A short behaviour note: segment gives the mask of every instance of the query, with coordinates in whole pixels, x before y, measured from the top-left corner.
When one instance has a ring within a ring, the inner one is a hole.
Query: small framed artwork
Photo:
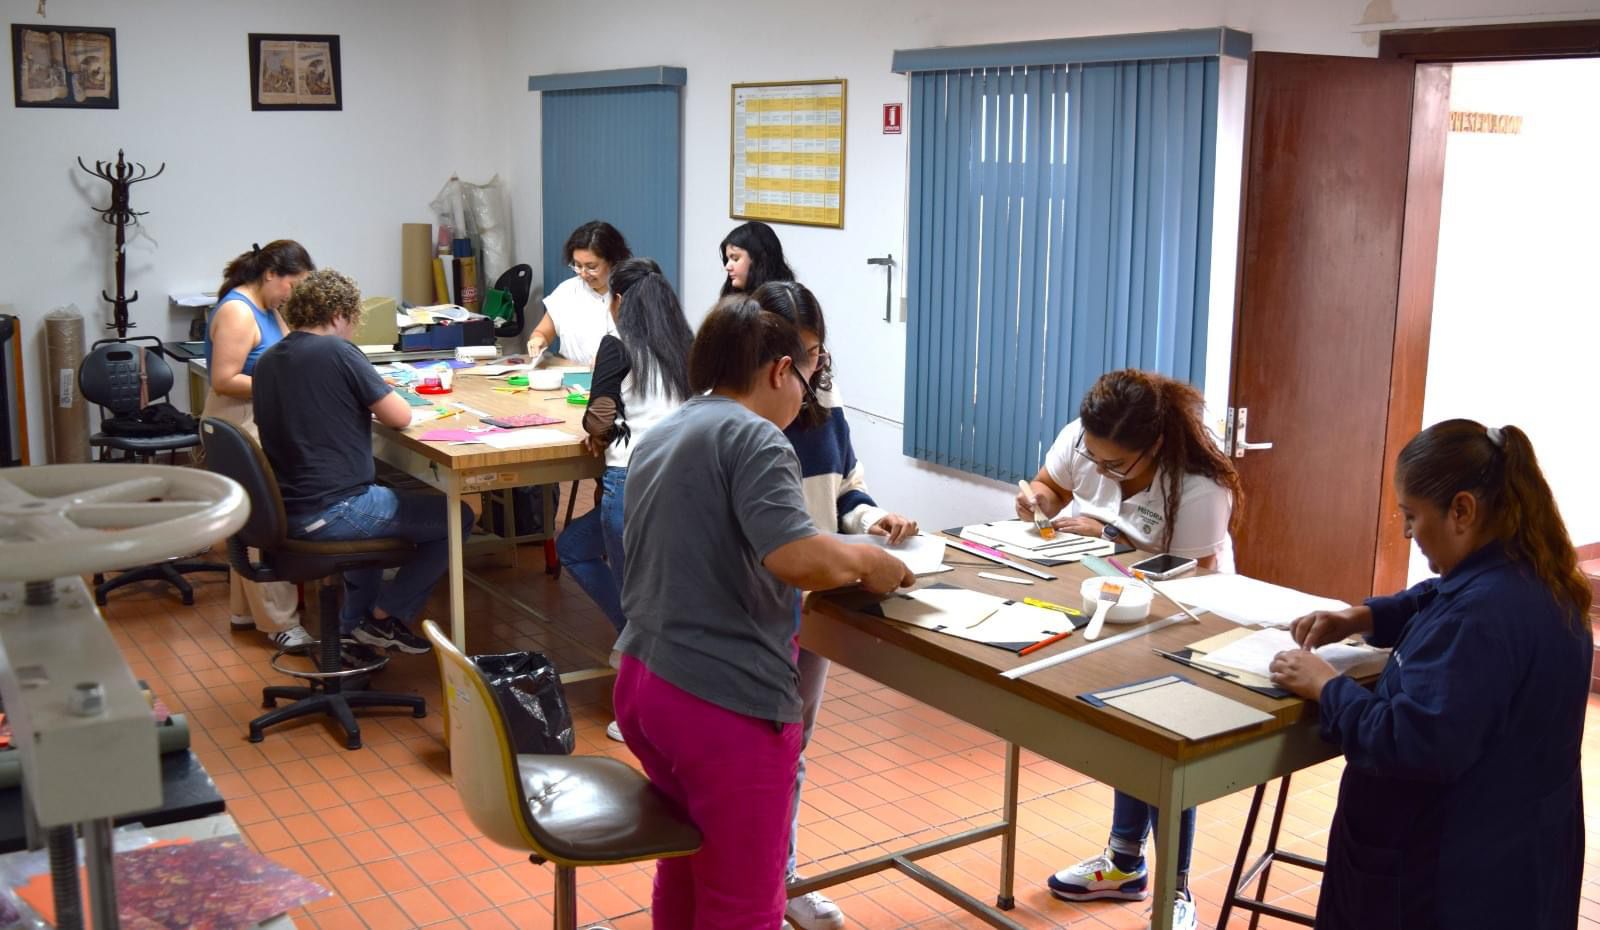
[[[250,33],[248,37],[252,109],[257,111],[284,110],[342,110],[342,81],[338,35],[291,35]]]
[[[115,30],[108,28],[43,26],[12,24],[15,107],[99,108],[114,109],[118,107]]]

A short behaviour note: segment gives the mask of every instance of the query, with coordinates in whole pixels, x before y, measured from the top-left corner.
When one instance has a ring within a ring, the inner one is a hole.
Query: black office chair
[[[263,707],[275,708],[249,722],[249,741],[262,742],[265,727],[318,712],[334,718],[345,731],[347,749],[360,749],[362,737],[351,707],[393,707],[410,709],[417,718],[426,716],[425,699],[416,695],[346,688],[347,681],[382,669],[388,657],[352,669],[340,666],[338,582],[334,576],[353,569],[399,567],[411,560],[416,548],[408,541],[391,538],[333,542],[318,542],[289,538],[287,518],[276,477],[259,445],[239,427],[225,420],[209,417],[200,421],[207,468],[239,482],[251,501],[251,515],[242,529],[228,540],[229,559],[235,571],[251,581],[321,582],[317,598],[320,641],[312,646],[319,658],[316,671],[307,671],[278,664],[290,650],[279,650],[272,659],[274,670],[309,681],[307,686],[269,686],[263,689]],[[252,562],[248,549],[258,549],[261,562]],[[291,705],[279,708],[277,700],[293,700]]]
[[[521,336],[526,320],[525,309],[531,294],[533,274],[530,264],[519,264],[508,269],[499,276],[493,285],[494,289],[508,292],[512,297],[514,313],[511,317],[497,325],[495,333],[498,338]]]
[[[164,359],[161,341],[152,336],[127,339],[108,339],[97,341],[78,369],[78,385],[85,399],[101,408],[101,428],[89,440],[91,447],[99,451],[95,459],[106,462],[154,462],[160,453],[169,453],[171,464],[177,464],[177,452],[201,445],[196,421],[165,402],[173,383],[173,372]],[[149,579],[169,583],[179,591],[184,606],[194,604],[193,588],[182,575],[198,572],[227,573],[227,564],[182,558],[126,570],[107,582],[101,573],[93,575],[96,603],[104,607],[110,590]],[[155,348],[143,347],[136,342],[151,342]]]

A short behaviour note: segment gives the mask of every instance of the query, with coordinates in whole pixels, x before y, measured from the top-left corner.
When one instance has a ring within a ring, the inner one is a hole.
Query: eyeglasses
[[[831,390],[832,386],[831,375],[831,355],[826,349],[819,345],[815,353],[815,367],[808,385],[819,391]]]
[[[822,405],[818,396],[813,388],[812,380],[816,380],[822,369],[820,367],[814,371],[810,379],[801,374],[799,369],[791,364],[791,370],[800,381],[805,395],[802,405],[802,409],[809,408],[821,409]]]
[[[1137,468],[1149,452],[1149,448],[1141,452],[1134,460],[1124,468],[1114,468],[1093,456],[1086,448],[1082,434],[1080,434],[1073,448],[1073,454],[1084,458],[1109,477],[1119,481],[1126,480]]]
[[[582,275],[588,274],[593,275],[599,273],[602,267],[601,263],[595,263],[584,265],[574,262],[568,266],[575,274]]]

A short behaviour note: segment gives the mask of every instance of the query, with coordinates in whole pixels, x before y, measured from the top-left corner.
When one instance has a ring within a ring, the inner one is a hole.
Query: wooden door
[[[1394,454],[1420,426],[1448,105],[1448,66],[1321,56],[1257,53],[1251,68],[1239,277],[1230,407],[1244,414],[1244,441],[1272,446],[1236,457],[1246,495],[1243,525],[1235,540],[1239,572],[1351,602],[1404,582],[1406,549],[1394,513],[1390,476]],[[1236,428],[1229,445],[1240,455]]]

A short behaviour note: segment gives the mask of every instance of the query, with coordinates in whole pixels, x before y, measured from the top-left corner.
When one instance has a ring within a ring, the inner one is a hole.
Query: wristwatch
[[[1114,524],[1108,523],[1103,525],[1102,536],[1105,539],[1115,541],[1123,534]]]

